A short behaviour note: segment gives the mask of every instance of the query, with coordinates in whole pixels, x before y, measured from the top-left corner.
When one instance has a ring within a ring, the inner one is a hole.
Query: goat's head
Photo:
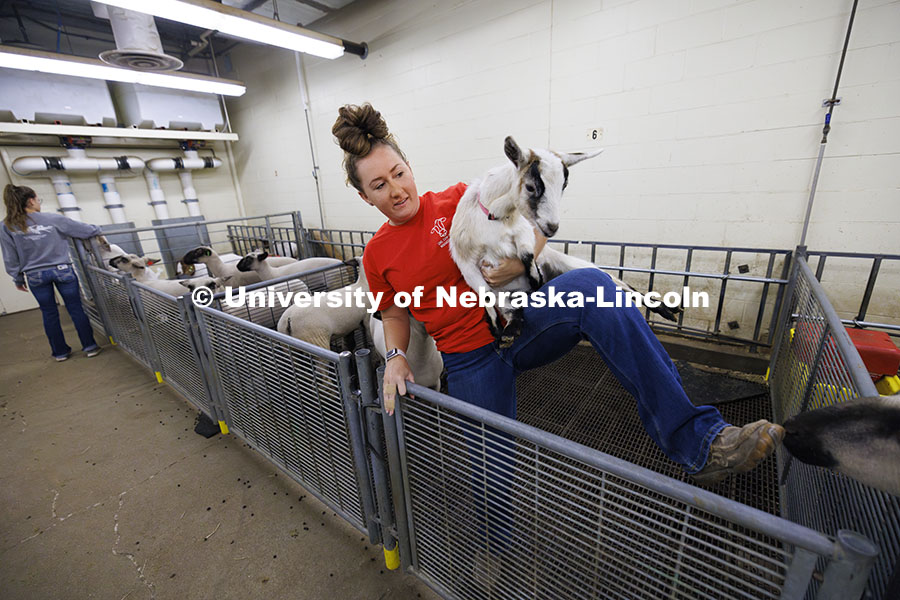
[[[900,398],[894,397],[863,398],[801,413],[787,420],[784,424],[785,432],[784,445],[794,457],[805,463],[832,469],[889,492],[900,495]]]
[[[268,256],[267,252],[260,250],[254,250],[242,258],[236,265],[238,270],[243,272],[247,272],[255,270],[265,261]]]
[[[146,259],[133,254],[124,254],[126,255],[117,256],[109,260],[109,263],[112,267],[124,272],[134,275],[138,275],[144,272],[147,266]]]
[[[538,149],[522,150],[511,136],[507,136],[504,145],[504,152],[516,168],[519,182],[515,204],[521,214],[547,237],[555,236],[559,226],[559,210],[562,194],[568,184],[568,168],[577,163],[600,154],[603,149],[588,153],[561,153]]]
[[[206,259],[212,256],[213,252],[212,248],[205,246],[200,246],[187,252],[182,259],[182,263],[186,265],[191,265],[202,262],[206,262]]]

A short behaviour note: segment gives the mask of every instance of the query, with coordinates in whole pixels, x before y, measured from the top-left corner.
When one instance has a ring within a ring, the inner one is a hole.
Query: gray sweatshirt
[[[69,254],[68,237],[84,239],[102,234],[98,226],[84,223],[53,213],[34,212],[28,214],[27,231],[23,232],[19,230],[11,231],[4,222],[0,228],[0,244],[7,273],[14,279],[16,285],[24,285],[26,272],[48,268],[61,264],[72,264]]]

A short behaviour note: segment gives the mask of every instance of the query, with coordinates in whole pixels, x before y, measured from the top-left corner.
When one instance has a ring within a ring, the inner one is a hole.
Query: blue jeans
[[[58,265],[58,266],[27,273],[26,278],[29,288],[39,304],[42,314],[44,328],[54,357],[64,357],[70,353],[71,349],[67,344],[61,327],[59,313],[54,293],[54,284],[62,297],[68,312],[75,326],[83,348],[87,351],[98,348],[90,322],[82,306],[77,276],[72,265]]]
[[[449,395],[513,419],[516,418],[516,374],[548,364],[563,356],[582,339],[588,340],[623,386],[636,399],[638,412],[646,431],[669,458],[678,463],[689,473],[695,473],[705,465],[711,442],[726,425],[719,411],[711,406],[695,407],[685,394],[676,367],[636,307],[600,308],[587,303],[585,307],[525,308],[522,332],[510,348],[500,349],[493,343],[465,353],[444,353],[443,358],[448,374]],[[472,483],[479,523],[487,522],[491,546],[503,550],[508,543],[512,518],[508,497],[514,469],[514,444],[510,436],[488,427],[483,433],[476,423],[468,422],[463,425],[472,464]],[[615,286],[608,275],[597,269],[578,269],[559,276],[540,289],[546,294],[550,285],[558,292],[580,292],[585,298],[597,297],[597,287],[604,287],[604,299],[614,298]],[[565,402],[566,398],[548,398],[547,402]],[[486,460],[482,459],[482,438],[485,438],[484,453]],[[487,533],[480,523],[479,534]]]

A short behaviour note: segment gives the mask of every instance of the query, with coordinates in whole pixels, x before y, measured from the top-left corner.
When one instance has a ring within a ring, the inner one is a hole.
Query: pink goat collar
[[[478,204],[481,209],[485,214],[489,220],[497,220],[497,218],[481,203],[480,198],[480,191],[476,195],[476,200]]]

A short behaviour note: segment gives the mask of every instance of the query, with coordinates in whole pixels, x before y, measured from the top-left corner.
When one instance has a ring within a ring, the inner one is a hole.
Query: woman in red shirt
[[[515,374],[557,360],[582,339],[588,340],[635,400],[645,429],[663,451],[702,484],[717,483],[730,473],[748,471],[772,452],[784,435],[783,428],[763,420],[740,427],[729,426],[713,406],[695,407],[685,395],[677,370],[636,307],[525,308],[523,330],[509,349],[497,347],[479,308],[437,306],[437,288],[456,286],[458,294],[469,289],[449,252],[449,230],[457,205],[467,186],[460,183],[441,192],[418,193],[411,168],[380,115],[371,105],[342,107],[332,131],[345,153],[344,167],[349,181],[364,201],[378,209],[388,219],[366,246],[362,261],[372,293],[383,292],[381,306],[388,357],[384,379],[385,409],[392,414],[397,393],[406,394],[406,381],[415,381],[404,354],[409,342],[408,309],[394,303],[396,293],[422,294],[409,309],[435,340],[448,372],[448,391],[452,396],[515,419]],[[561,275],[551,282],[557,292],[582,292],[587,298],[603,285],[606,297],[614,297],[615,287],[608,275],[597,269],[578,269]],[[525,271],[521,261],[512,257],[495,269],[485,270],[485,279],[492,285],[504,284]],[[546,241],[539,237],[536,255]]]

